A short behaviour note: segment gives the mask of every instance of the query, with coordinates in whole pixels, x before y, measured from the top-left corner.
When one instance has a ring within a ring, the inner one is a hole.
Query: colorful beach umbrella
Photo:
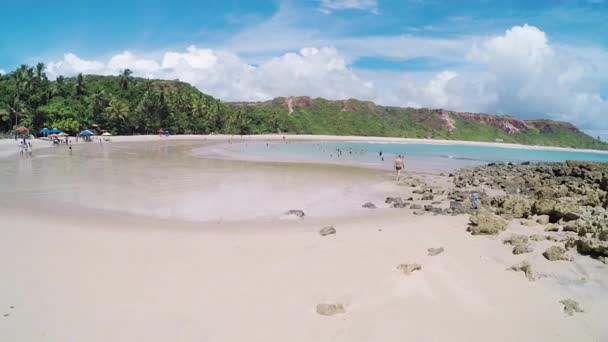
[[[58,134],[58,136],[62,136],[63,137],[68,136],[68,134],[63,132],[62,132]]]
[[[48,131],[50,132],[47,133],[56,134],[63,132],[60,129],[54,128]]]
[[[112,134],[108,132],[106,132],[101,135],[103,136],[112,136]]]
[[[42,134],[48,134],[50,130],[48,128],[44,128],[40,130],[39,133]]]
[[[78,135],[85,136],[91,136],[95,134],[89,130],[85,130],[79,133],[81,134]]]
[[[20,127],[19,127],[15,130],[18,132],[25,132],[29,131],[29,128],[22,126]]]

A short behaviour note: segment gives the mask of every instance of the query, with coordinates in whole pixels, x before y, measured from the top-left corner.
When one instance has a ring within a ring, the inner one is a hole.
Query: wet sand
[[[608,337],[603,321],[606,310],[606,269],[587,262],[549,264],[540,271],[549,276],[531,283],[521,273],[504,270],[520,258],[496,241],[499,237],[472,236],[465,232],[467,216],[414,215],[411,210],[389,208],[381,199],[390,195],[410,196],[413,189],[394,184],[391,172],[330,167],[199,160],[184,161],[183,146],[148,145],[145,149],[120,145],[121,139],[113,139],[115,151],[105,154],[93,146],[75,146],[78,163],[67,163],[63,154],[53,157],[51,152],[3,168],[2,183],[0,244],[0,333],[7,341],[307,341],[541,341],[598,341]],[[194,183],[214,195],[209,180],[190,171],[198,168],[218,184],[265,184],[257,188],[234,188],[221,198],[204,197]],[[213,212],[207,208],[229,208],[234,213],[261,212],[255,219],[245,214],[237,220],[200,220]],[[573,316],[564,315],[559,300],[577,295],[587,312]],[[314,307],[321,303],[343,303],[346,313],[329,316],[318,315]],[[236,164],[258,175],[249,179],[230,178]],[[406,276],[396,268],[401,263],[420,263],[422,269]],[[447,177],[418,174],[430,184],[449,186]],[[595,284],[582,294],[575,280],[583,274]],[[289,209],[304,209],[307,214],[303,219],[282,214]],[[338,233],[322,237],[317,230],[332,225]],[[426,248],[445,247],[444,253],[430,257]],[[369,199],[380,208],[367,210],[360,206]],[[138,203],[144,203],[142,211],[131,211]],[[169,207],[173,210],[169,215],[156,215]],[[31,185],[32,174],[41,182]]]

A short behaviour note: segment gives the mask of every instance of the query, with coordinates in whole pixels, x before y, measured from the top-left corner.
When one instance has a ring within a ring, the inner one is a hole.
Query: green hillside
[[[57,128],[72,134],[96,125],[115,134],[152,134],[162,128],[176,134],[202,134],[217,133],[240,134],[282,133],[405,137],[505,142],[608,150],[608,145],[583,133],[570,124],[543,120],[523,122],[513,118],[483,115],[472,119],[453,112],[442,116],[438,110],[378,106],[373,103],[354,100],[337,101],[304,97],[292,98],[281,98],[259,103],[226,103],[202,93],[192,86],[182,82],[134,78],[128,69],[116,76],[80,75],[70,78],[60,77],[53,81],[46,78],[44,64],[39,64],[34,67],[24,65],[5,75],[0,75],[0,132],[10,133],[18,126],[28,126],[35,132],[44,127]],[[526,126],[509,134],[501,125],[510,121]]]

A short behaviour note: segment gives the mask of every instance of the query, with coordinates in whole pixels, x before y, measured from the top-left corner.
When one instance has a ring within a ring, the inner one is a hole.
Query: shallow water
[[[306,142],[270,143],[249,141],[244,143],[225,144],[211,151],[218,155],[225,155],[231,158],[239,158],[253,160],[331,163],[345,165],[360,165],[390,170],[395,156],[400,154],[406,156],[406,170],[420,172],[447,172],[464,167],[483,165],[490,162],[555,162],[569,160],[583,160],[608,162],[608,153],[583,152],[571,151],[497,147],[489,146],[406,143],[339,142]],[[210,151],[198,150],[202,155]]]
[[[0,160],[0,200],[23,204],[35,209],[43,206],[58,210],[77,211],[80,207],[171,219],[198,221],[228,221],[283,217],[284,212],[291,209],[303,209],[309,214],[317,216],[331,215],[358,206],[367,201],[362,185],[380,181],[378,173],[369,170],[328,166],[268,164],[200,158],[189,153],[193,148],[201,146],[205,143],[164,140],[150,143],[97,143],[74,145],[71,156],[64,145],[37,150],[32,157],[15,155]]]

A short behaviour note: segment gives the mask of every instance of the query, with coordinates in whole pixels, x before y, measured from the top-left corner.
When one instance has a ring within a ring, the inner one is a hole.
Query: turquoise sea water
[[[537,162],[556,162],[568,160],[578,160],[608,162],[608,153],[594,152],[514,148],[487,146],[408,143],[339,142],[321,142],[276,143],[270,144],[253,142],[245,145],[240,145],[240,151],[252,157],[267,157],[273,160],[285,161],[326,162],[342,164],[361,164],[385,168],[390,167],[395,156],[400,154],[405,156],[409,169],[419,171],[449,171],[462,167],[479,165],[494,162],[508,162],[519,163],[524,161]],[[379,155],[381,151],[384,159]]]

